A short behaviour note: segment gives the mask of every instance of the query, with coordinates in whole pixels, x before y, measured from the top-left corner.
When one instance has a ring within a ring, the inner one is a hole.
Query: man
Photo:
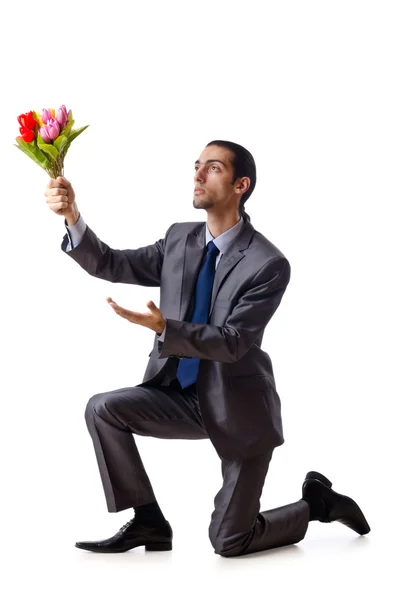
[[[131,323],[148,327],[155,332],[154,343],[142,384],[95,395],[87,403],[86,422],[93,442],[109,513],[134,507],[134,516],[111,538],[92,542],[76,542],[78,548],[99,552],[120,552],[144,545],[147,550],[170,550],[172,546],[172,528],[161,512],[134,440],[134,434],[163,438],[210,439],[221,460],[223,484],[216,497],[208,533],[215,552],[226,557],[239,555],[299,542],[305,535],[310,520],[339,521],[362,535],[371,531],[362,512],[353,499],[335,492],[330,481],[317,471],[308,472],[302,486],[302,498],[292,504],[260,513],[260,497],[274,448],[284,443],[279,397],[276,388],[270,357],[261,347],[264,329],[280,303],[290,278],[290,264],[280,250],[253,227],[243,206],[257,183],[254,158],[246,149],[235,143],[215,140],[205,147],[195,165],[193,206],[207,211],[207,222],[172,223],[163,238],[151,245],[131,250],[114,250],[100,240],[84,222],[78,210],[72,185],[65,178],[51,179],[45,193],[49,207],[57,214],[64,214],[67,232],[61,249],[91,275],[113,282],[161,287],[160,307],[148,301],[149,311],[143,314],[121,307],[109,297],[107,301],[116,313]]]

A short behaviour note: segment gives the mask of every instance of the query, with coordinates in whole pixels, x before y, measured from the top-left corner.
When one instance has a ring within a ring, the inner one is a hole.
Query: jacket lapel
[[[191,299],[194,293],[196,281],[199,273],[205,247],[205,223],[187,234],[186,240],[182,280],[180,304],[179,320],[183,321],[186,320]]]
[[[206,223],[188,233],[186,240],[180,306],[179,320],[186,320],[187,315],[190,302],[195,290],[195,286],[205,249],[205,241]],[[212,293],[209,315],[211,315],[216,297],[223,282],[231,270],[245,255],[245,251],[248,247],[255,229],[247,219],[239,234],[226,252],[222,256],[216,270]]]

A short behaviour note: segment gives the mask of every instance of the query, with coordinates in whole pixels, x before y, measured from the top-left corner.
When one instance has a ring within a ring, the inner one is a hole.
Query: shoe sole
[[[345,495],[335,492],[335,490],[332,490],[335,495],[340,499],[347,500],[357,511],[360,518],[361,518],[362,524],[357,524],[357,526],[353,523],[349,521],[345,521],[344,519],[336,519],[335,521],[339,522],[347,526],[359,534],[362,535],[369,533],[371,529],[362,511],[356,502],[351,498]],[[309,471],[306,475],[305,479],[303,483],[303,488],[306,482],[314,479],[317,480],[329,488],[332,488],[332,483],[326,477],[319,473],[314,471]]]
[[[172,550],[172,542],[166,542],[162,543],[157,543],[139,544],[123,548],[119,548],[115,549],[103,547],[95,547],[89,548],[81,546],[76,543],[75,546],[79,549],[99,553],[120,553],[128,551],[137,547],[144,546],[146,551],[168,551]]]

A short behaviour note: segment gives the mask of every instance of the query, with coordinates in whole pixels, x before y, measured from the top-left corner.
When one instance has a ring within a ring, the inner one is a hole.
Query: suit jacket
[[[159,341],[155,332],[153,346],[141,385],[158,385],[175,373],[179,357],[196,357],[201,359],[197,383],[197,392],[203,420],[211,442],[220,456],[230,460],[246,458],[260,454],[284,443],[280,401],[276,388],[270,356],[261,347],[264,329],[280,303],[290,278],[290,264],[280,250],[245,220],[242,229],[221,259],[215,273],[208,324],[199,324],[188,322],[193,309],[194,289],[205,251],[205,222],[185,222],[172,224],[161,239],[150,245],[134,249],[116,250],[103,243],[88,226],[80,243],[67,254],[91,275],[112,282],[155,287],[160,286],[160,309],[167,323],[164,341]],[[69,238],[65,235],[61,247],[65,254]]]

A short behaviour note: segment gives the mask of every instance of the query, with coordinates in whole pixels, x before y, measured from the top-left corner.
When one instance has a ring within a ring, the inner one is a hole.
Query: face
[[[194,191],[193,206],[196,208],[208,209],[218,205],[226,210],[232,206],[238,207],[238,203],[242,193],[236,195],[236,189],[238,186],[240,179],[238,179],[233,183],[234,176],[232,162],[233,154],[229,149],[213,145],[205,148],[198,159],[195,164]]]

